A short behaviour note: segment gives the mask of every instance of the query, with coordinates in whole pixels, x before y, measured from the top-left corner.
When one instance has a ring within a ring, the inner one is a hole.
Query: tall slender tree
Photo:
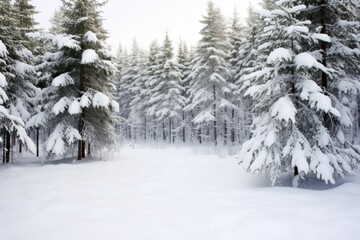
[[[235,107],[227,98],[232,91],[229,81],[232,77],[229,61],[230,44],[226,30],[226,25],[219,9],[210,1],[207,8],[207,14],[201,22],[204,26],[200,33],[202,36],[199,47],[197,51],[197,56],[193,61],[189,75],[190,83],[189,91],[190,93],[190,104],[185,108],[189,111],[196,111],[196,115],[193,120],[200,130],[203,128],[208,132],[212,132],[211,138],[217,146],[219,139],[219,133],[224,137],[225,133],[220,131],[220,126],[230,119],[225,109],[230,110]],[[200,137],[202,135],[199,131]]]

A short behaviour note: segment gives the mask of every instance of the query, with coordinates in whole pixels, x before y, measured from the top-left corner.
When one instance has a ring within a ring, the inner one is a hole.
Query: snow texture
[[[84,39],[87,43],[88,42],[96,43],[98,40],[96,34],[90,31],[89,31],[84,35]]]
[[[98,61],[99,56],[98,55],[94,49],[88,49],[86,50],[82,53],[81,65],[82,64],[89,64],[94,63],[97,59]]]
[[[74,84],[74,80],[73,79],[68,73],[63,73],[65,74],[62,74],[55,78],[52,82],[52,86],[57,87],[63,87],[69,85]]]
[[[0,39],[0,57],[5,57],[6,56],[8,52],[7,53],[7,48],[6,47]]]
[[[104,94],[100,92],[99,92],[95,94],[93,98],[92,105],[93,103],[93,107],[97,108],[102,107],[108,107],[110,103],[110,101],[109,97],[108,97]]]
[[[64,161],[57,165],[47,165],[40,167],[34,167],[34,162],[27,158],[18,161],[19,166],[0,168],[0,228],[2,240],[50,240],[79,239],[96,240],[100,239],[115,240],[144,240],[148,239],[165,240],[260,240],[269,239],[316,240],[320,239],[333,240],[358,240],[360,232],[359,226],[360,212],[360,183],[358,179],[330,190],[322,191],[313,191],[283,187],[279,188],[269,188],[255,176],[250,176],[243,172],[234,158],[220,158],[215,155],[202,155],[199,149],[196,154],[193,150],[182,148],[159,149],[125,147],[106,162],[101,161],[84,164],[68,164]]]

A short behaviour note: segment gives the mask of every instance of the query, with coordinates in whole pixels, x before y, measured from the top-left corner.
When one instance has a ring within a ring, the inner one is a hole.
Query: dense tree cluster
[[[333,184],[337,178],[353,173],[360,160],[360,123],[359,119],[360,29],[359,1],[355,0],[262,0],[259,7],[250,7],[244,25],[236,12],[228,20],[210,0],[202,20],[201,38],[196,47],[189,47],[182,39],[175,54],[173,43],[168,32],[162,41],[153,40],[148,50],[144,50],[134,41],[130,52],[120,46],[115,60],[106,44],[107,33],[102,24],[101,8],[106,2],[95,0],[62,0],[62,6],[51,19],[52,27],[46,32],[39,30],[34,20],[35,8],[28,0],[0,0],[0,108],[3,163],[11,162],[11,153],[21,152],[23,146],[39,156],[42,145],[44,160],[60,157],[77,155],[78,161],[97,149],[113,144],[117,141],[204,144],[212,145],[219,149],[228,149],[231,154],[239,154],[242,165],[250,172],[268,174],[274,185],[284,173],[295,174],[294,183],[307,176],[313,176]]]
[[[274,185],[284,172],[296,174],[296,181],[303,177],[313,175],[327,182],[334,183],[337,177],[351,174],[360,161],[360,149],[355,145],[359,143],[358,97],[359,83],[359,2],[353,1],[321,0],[317,1],[263,0],[258,8],[250,7],[246,25],[242,25],[236,12],[229,22],[212,2],[208,3],[207,11],[202,20],[201,40],[192,52],[182,41],[175,60],[168,34],[160,47],[155,40],[148,51],[140,50],[136,44],[129,55],[121,48],[118,59],[120,73],[116,81],[120,87],[117,94],[120,102],[120,121],[118,128],[121,136],[132,141],[183,142],[194,144],[212,144],[216,146],[228,146],[231,154],[234,146],[241,146],[240,157],[242,165],[250,172],[260,172],[268,174]]]
[[[114,98],[115,88],[113,81],[117,70],[110,51],[105,43],[107,34],[102,25],[101,8],[105,4],[94,0],[81,0],[69,1],[63,0],[61,9],[57,11],[52,21],[53,25],[48,34],[38,30],[34,20],[35,8],[28,0],[3,0],[0,5],[1,16],[0,20],[1,92],[2,116],[1,120],[3,135],[4,162],[8,163],[10,159],[10,153],[16,152],[13,146],[19,145],[20,150],[22,145],[40,156],[40,134],[44,143],[44,160],[72,153],[72,149],[77,149],[78,160],[85,157],[86,147],[89,155],[91,146],[102,146],[115,143],[114,127],[118,105]],[[29,135],[36,141],[36,148]]]

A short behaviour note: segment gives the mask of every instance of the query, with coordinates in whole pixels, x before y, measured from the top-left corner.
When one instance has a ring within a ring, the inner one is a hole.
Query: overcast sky
[[[106,28],[110,33],[110,38],[107,42],[116,50],[119,42],[130,49],[134,36],[142,47],[147,47],[152,40],[156,38],[162,41],[166,31],[169,31],[170,36],[175,43],[180,39],[180,37],[192,45],[196,43],[199,38],[199,32],[202,27],[200,21],[202,17],[206,12],[207,0],[109,0],[108,4],[104,7],[103,11],[104,23]],[[40,12],[36,17],[42,28],[48,28],[50,24],[49,21],[54,12],[60,5],[61,0],[31,0]],[[245,17],[250,0],[213,0],[216,6],[220,7],[225,16],[232,17],[235,6],[239,13],[240,17]],[[251,4],[257,2],[257,0],[251,0]]]

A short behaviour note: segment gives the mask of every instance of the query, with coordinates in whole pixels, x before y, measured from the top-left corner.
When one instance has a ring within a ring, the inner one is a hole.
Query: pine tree
[[[131,89],[133,82],[140,76],[143,71],[145,64],[141,58],[141,50],[138,45],[135,39],[134,39],[131,51],[129,58],[128,65],[124,71],[119,81],[120,86],[118,92],[119,90],[120,99],[119,103],[120,107],[120,117],[125,120],[126,120],[124,124],[125,132],[127,138],[132,140],[136,139],[137,125],[138,118],[137,117],[137,113],[133,112],[131,108],[131,103],[136,96],[132,94]]]
[[[163,140],[167,138],[170,143],[175,142],[175,124],[182,119],[181,112],[185,104],[185,100],[181,94],[183,90],[181,84],[182,74],[180,69],[180,65],[173,60],[173,47],[168,35],[166,34],[161,51],[159,62],[155,70],[155,74],[149,79],[148,84],[150,98],[149,101],[149,107],[147,111],[148,115],[153,117],[162,122]],[[165,130],[167,125],[168,131]]]
[[[180,71],[183,77],[182,76],[181,85],[183,89],[182,93],[181,94],[185,100],[185,106],[188,104],[189,94],[188,95],[189,84],[187,76],[188,76],[190,62],[191,62],[189,53],[187,45],[184,41],[180,40],[178,48],[177,61],[180,67]],[[191,139],[192,128],[191,119],[192,121],[191,114],[188,114],[183,107],[182,112],[182,120],[180,126],[182,128],[181,135],[183,143],[184,143]]]
[[[328,114],[336,122],[341,116],[339,112],[332,104],[331,100],[313,78],[313,73],[317,71],[324,72],[329,75],[333,75],[335,71],[316,61],[316,52],[311,52],[304,48],[304,43],[310,45],[316,43],[320,40],[329,40],[328,35],[311,33],[308,26],[311,22],[300,20],[299,15],[307,8],[299,1],[284,0],[271,4],[271,8],[261,12],[261,16],[266,25],[261,33],[257,38],[260,44],[257,49],[255,65],[248,69],[249,73],[241,77],[243,91],[253,99],[254,119],[251,139],[244,144],[240,153],[241,163],[251,172],[263,172],[270,176],[274,185],[282,172],[293,173],[295,177],[293,183],[296,187],[299,178],[313,174],[318,178],[328,182],[335,183],[336,176],[350,174],[360,156],[354,150],[344,145],[328,131],[322,119],[323,114]]]
[[[219,132],[225,140],[227,129],[226,122],[229,122],[228,111],[234,108],[233,104],[227,100],[232,92],[231,86],[228,85],[232,75],[228,59],[229,59],[230,44],[227,36],[225,23],[219,9],[215,8],[213,2],[208,2],[207,14],[201,22],[204,26],[200,33],[202,36],[199,47],[197,51],[197,56],[193,61],[190,72],[188,77],[191,81],[189,90],[190,94],[190,103],[185,109],[189,111],[196,111],[196,115],[193,120],[197,125],[199,132],[199,139],[201,142],[202,129],[209,133],[212,132],[212,138],[216,146],[219,141]],[[224,130],[221,132],[221,126],[224,126]]]
[[[55,10],[55,11],[51,19],[50,18],[51,26],[49,32],[53,34],[63,34],[65,31],[63,24],[65,16],[63,7],[60,8]]]
[[[33,152],[35,152],[35,148],[31,140],[28,136],[24,128],[24,123],[23,119],[30,117],[26,105],[35,88],[31,82],[25,80],[27,77],[35,72],[34,68],[25,61],[27,57],[31,59],[32,55],[28,49],[26,49],[21,40],[22,32],[16,17],[19,13],[9,0],[2,0],[0,3],[0,39],[1,57],[0,61],[1,73],[1,100],[0,102],[1,106],[2,124],[4,135],[4,163],[10,163],[11,137],[16,138]]]
[[[113,79],[116,72],[116,68],[105,42],[107,34],[102,25],[101,8],[104,4],[94,0],[78,0],[71,2],[63,1],[63,5],[65,20],[63,24],[66,36],[54,36],[53,40],[58,50],[54,55],[53,62],[50,66],[52,79],[51,85],[45,90],[52,98],[47,104],[47,113],[52,130],[46,145],[47,152],[51,155],[61,155],[65,153],[68,147],[74,146],[77,141],[78,161],[85,157],[86,143],[90,154],[90,145],[101,147],[114,142],[114,116],[113,112],[118,110],[118,104],[113,98],[114,88]]]
[[[351,115],[359,115],[356,109],[358,104],[356,99],[359,91],[358,80],[360,59],[359,42],[356,38],[360,30],[359,14],[358,10],[360,6],[358,1],[321,0],[317,1],[304,1],[309,7],[304,16],[312,21],[311,29],[321,34],[327,34],[331,37],[331,42],[323,41],[320,40],[317,46],[320,56],[320,60],[324,65],[335,69],[337,74],[331,76],[325,73],[315,73],[321,76],[321,86],[336,105],[342,116],[340,122],[336,121],[332,122],[329,116],[324,115],[324,120],[329,131],[336,135],[341,139],[345,137],[348,141],[342,140],[345,144],[359,143],[359,136],[357,136],[359,123],[358,117],[354,117]],[[315,46],[309,46],[310,49]],[[350,113],[353,109],[353,114]]]

